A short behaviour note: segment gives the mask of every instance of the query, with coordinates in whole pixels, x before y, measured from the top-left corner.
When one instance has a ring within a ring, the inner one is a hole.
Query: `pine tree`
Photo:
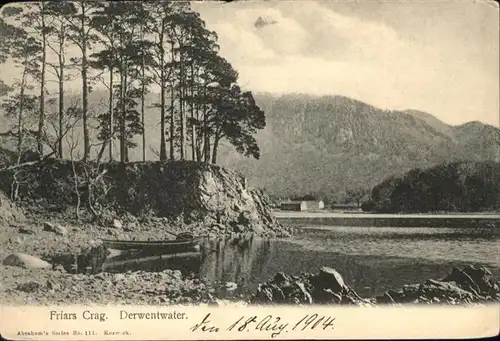
[[[150,39],[152,43],[150,68],[151,66],[152,81],[158,85],[160,89],[160,101],[159,105],[160,109],[160,160],[167,160],[166,141],[166,136],[167,120],[166,109],[167,105],[166,101],[167,83],[171,76],[173,69],[172,64],[168,63],[169,48],[172,53],[171,44],[169,41],[169,31],[172,27],[171,22],[171,17],[175,3],[168,1],[156,1],[158,2],[145,3],[146,10],[149,14],[146,20],[149,24]],[[174,158],[173,138],[172,134],[173,130],[172,122],[173,118],[173,103],[171,101],[170,114],[171,119],[170,124],[170,159]],[[172,101],[174,97],[170,96]]]
[[[64,16],[71,14],[71,8],[67,2],[47,2],[44,8],[49,18],[50,22],[47,26],[47,33],[49,37],[46,42],[47,46],[57,57],[57,62],[47,61],[47,65],[53,70],[52,74],[56,77],[58,85],[58,103],[57,134],[57,157],[64,158],[63,138],[67,131],[65,124],[65,96],[64,83],[69,78],[66,72],[67,66],[66,58],[67,38],[67,25]]]
[[[83,160],[86,161],[90,158],[91,147],[89,125],[89,110],[88,106],[89,84],[89,66],[88,53],[93,44],[99,40],[92,25],[92,19],[98,3],[88,0],[77,0],[67,3],[71,6],[69,11],[63,16],[67,24],[68,39],[77,46],[80,52],[81,56],[73,61],[78,62],[82,81],[82,109],[83,131],[83,139],[84,147]]]
[[[17,138],[16,144],[18,156],[17,161],[20,162],[23,153],[32,146],[27,143],[29,135],[37,135],[34,131],[26,126],[30,119],[33,119],[33,113],[36,106],[35,103],[40,100],[34,94],[27,93],[35,88],[30,83],[30,76],[35,75],[39,70],[38,55],[41,50],[41,46],[35,38],[31,37],[23,30],[16,30],[17,35],[16,38],[9,47],[10,56],[13,60],[16,66],[22,70],[20,79],[16,80],[12,87],[19,90],[3,102],[2,105],[8,116],[17,118],[17,124],[14,131],[11,135]]]

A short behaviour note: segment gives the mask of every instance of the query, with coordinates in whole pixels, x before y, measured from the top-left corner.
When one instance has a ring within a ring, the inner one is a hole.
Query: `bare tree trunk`
[[[205,163],[209,163],[210,161],[210,136],[208,132],[208,119],[206,109],[205,107],[204,111],[203,115],[204,115],[203,119],[204,123],[203,122],[204,132],[204,159]]]
[[[78,178],[72,153],[71,151],[71,162],[73,177],[74,181],[73,186],[74,191],[77,198],[76,213],[76,219],[79,221],[80,217],[81,195],[78,188],[79,187]]]
[[[23,150],[24,130],[24,119],[23,115],[24,105],[24,98],[26,83],[27,66],[25,65],[22,76],[20,87],[20,99],[19,104],[18,125],[17,148],[17,160],[16,164],[20,164]],[[28,61],[25,55],[25,63]]]
[[[175,150],[174,146],[175,126],[174,113],[175,95],[175,91],[174,87],[175,81],[174,82],[175,76],[171,71],[172,78],[171,82],[170,105],[170,124],[169,128],[170,138],[170,159],[173,160],[175,159]],[[171,45],[171,61],[173,62],[175,61],[174,48],[174,44],[172,40]]]
[[[82,77],[82,111],[83,129],[84,151],[83,160],[86,161],[89,159],[90,153],[90,141],[88,125],[88,98],[87,61],[85,42],[82,51],[82,73],[81,71]]]
[[[166,135],[165,101],[166,82],[165,75],[165,64],[164,35],[165,23],[162,19],[161,32],[159,36],[160,42],[160,68],[161,98],[160,108],[161,112],[160,125],[161,132],[160,133],[160,160],[167,160],[166,145]]]
[[[174,113],[175,97],[174,82],[172,79],[170,98],[170,123],[169,127],[170,141],[169,139],[170,147],[170,159],[173,160],[175,159],[175,124]]]
[[[160,107],[161,112],[161,116],[160,125],[161,132],[160,137],[161,135],[160,154],[160,160],[163,160],[162,161],[167,159],[166,146],[166,135],[165,137],[166,130],[166,126],[165,107],[166,103],[165,98],[165,91],[166,91],[165,87],[164,72],[162,68],[161,73],[161,104],[160,102],[161,108]]]
[[[128,73],[127,75],[128,69],[128,65],[126,61],[125,63],[125,67],[124,78],[125,76],[124,85],[125,88],[123,94],[124,94],[123,107],[123,118],[122,122],[123,126],[123,142],[124,158],[124,162],[129,162],[128,150],[126,125],[127,109],[125,98],[127,97],[128,91]]]
[[[114,91],[113,86],[114,88],[113,77],[113,71],[114,67],[112,66],[110,67],[109,82],[110,86],[109,91],[109,142],[109,159],[110,163],[114,159],[113,154],[113,145],[114,123]]]
[[[218,146],[220,138],[217,134],[214,137],[213,149],[212,154],[212,161],[210,161],[214,164],[216,164],[217,160],[217,154]]]
[[[17,163],[19,164],[21,160],[23,146],[24,132],[23,112],[24,108],[24,93],[25,87],[24,82],[25,75],[23,75],[23,80],[21,85],[20,96],[19,106],[18,125],[17,147]]]
[[[60,158],[63,158],[63,131],[64,109],[64,68],[65,64],[64,57],[64,35],[62,32],[60,42],[58,60],[59,58],[59,78],[58,82],[59,88],[59,108],[58,129],[58,153]]]
[[[85,1],[80,2],[82,9],[82,15],[80,16],[81,24],[80,28],[81,30],[80,34],[83,39],[81,41],[82,62],[81,63],[82,87],[82,110],[83,132],[84,148],[83,161],[87,161],[90,156],[90,139],[88,125],[88,87],[87,70],[88,66],[87,55],[87,41],[88,37],[86,35],[85,28],[85,18],[87,14],[86,12]]]
[[[180,131],[180,159],[183,160],[185,159],[185,127],[184,98],[183,94],[184,88],[183,79],[184,75],[183,72],[182,59],[180,56],[180,66],[179,89],[179,97]]]
[[[142,51],[142,65],[141,76],[142,80],[141,97],[141,113],[142,135],[142,157],[144,163],[146,160],[146,139],[145,118],[145,90],[146,92],[145,85],[145,60],[144,51]]]
[[[191,80],[190,89],[191,101],[190,108],[191,128],[192,133],[191,142],[191,146],[192,160],[196,162],[196,142],[197,138],[196,133],[196,126],[194,122],[194,71],[193,64],[191,64]]]
[[[126,92],[125,94],[126,88],[125,90],[126,85],[125,72],[123,62],[121,62],[120,79],[121,84],[120,91],[120,114],[119,112],[120,118],[120,161],[124,163],[126,158],[125,151],[125,98]]]
[[[45,83],[46,61],[46,55],[47,41],[45,27],[45,16],[44,1],[41,1],[40,5],[41,11],[41,19],[42,51],[41,70],[40,93],[40,107],[38,127],[37,146],[37,151],[41,158],[43,155],[43,138],[45,115],[45,111],[44,107],[45,101]]]
[[[110,141],[109,137],[107,141],[106,139],[101,146],[101,148],[98,153],[97,155],[96,162],[99,163],[101,162],[102,156],[103,156],[108,143],[110,142]]]

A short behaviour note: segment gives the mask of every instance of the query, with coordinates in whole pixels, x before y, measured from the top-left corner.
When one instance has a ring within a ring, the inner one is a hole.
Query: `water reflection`
[[[216,240],[208,241],[202,249],[209,249],[214,250],[205,255],[199,274],[204,279],[211,283],[217,284],[218,283],[223,284],[229,282],[234,282],[240,287],[247,287],[255,282],[255,279],[259,277],[268,267],[270,261],[276,245],[270,239],[250,238],[239,240]]]
[[[186,275],[199,273],[200,271],[203,260],[203,255],[199,252],[186,252],[186,253],[171,255],[151,255],[129,254],[123,254],[118,257],[115,257],[104,262],[100,270],[108,272],[116,272],[139,271],[160,272],[166,269],[179,270]]]
[[[200,252],[181,256],[162,256],[140,257],[123,255],[106,261],[102,270],[112,272],[125,272],[129,270],[160,271],[167,269],[179,269],[186,275],[192,274],[200,277],[217,290],[219,295],[228,297],[254,292],[258,284],[267,281],[280,271],[293,275],[298,275],[302,272],[317,272],[321,266],[329,266],[338,270],[349,284],[361,295],[367,297],[377,295],[391,288],[399,288],[406,284],[422,282],[430,278],[439,279],[445,277],[453,266],[472,264],[480,266],[487,265],[491,270],[497,279],[500,274],[500,260],[498,252],[500,248],[500,234],[498,229],[429,229],[333,227],[329,229],[302,229],[291,239],[274,239],[248,238],[236,240],[204,240]],[[227,290],[226,285],[229,281],[237,284],[237,290]]]

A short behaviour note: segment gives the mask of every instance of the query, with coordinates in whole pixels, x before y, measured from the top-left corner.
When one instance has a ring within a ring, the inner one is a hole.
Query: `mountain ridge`
[[[359,187],[372,187],[391,175],[400,175],[415,167],[427,167],[441,163],[462,160],[480,161],[485,160],[500,161],[499,146],[494,144],[494,137],[500,130],[487,124],[471,122],[456,126],[448,125],[429,113],[408,109],[402,111],[379,109],[372,105],[343,96],[315,96],[298,94],[278,96],[256,94],[256,101],[268,115],[268,125],[266,134],[259,134],[262,152],[261,161],[245,160],[230,152],[224,156],[224,164],[250,174],[252,182],[274,194],[284,196],[315,193],[319,196],[340,200],[347,190]]]

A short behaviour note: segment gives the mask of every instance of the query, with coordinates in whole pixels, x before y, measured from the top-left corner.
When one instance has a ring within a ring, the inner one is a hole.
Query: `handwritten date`
[[[303,316],[300,320],[291,323],[284,320],[279,316],[268,315],[264,317],[254,316],[242,316],[226,328],[221,328],[215,325],[211,320],[211,315],[209,312],[202,321],[189,328],[193,332],[198,331],[212,333],[217,333],[222,331],[235,332],[249,332],[253,331],[262,332],[269,332],[273,338],[279,335],[283,332],[296,331],[329,330],[333,330],[335,318],[333,317],[315,314],[307,315]]]

